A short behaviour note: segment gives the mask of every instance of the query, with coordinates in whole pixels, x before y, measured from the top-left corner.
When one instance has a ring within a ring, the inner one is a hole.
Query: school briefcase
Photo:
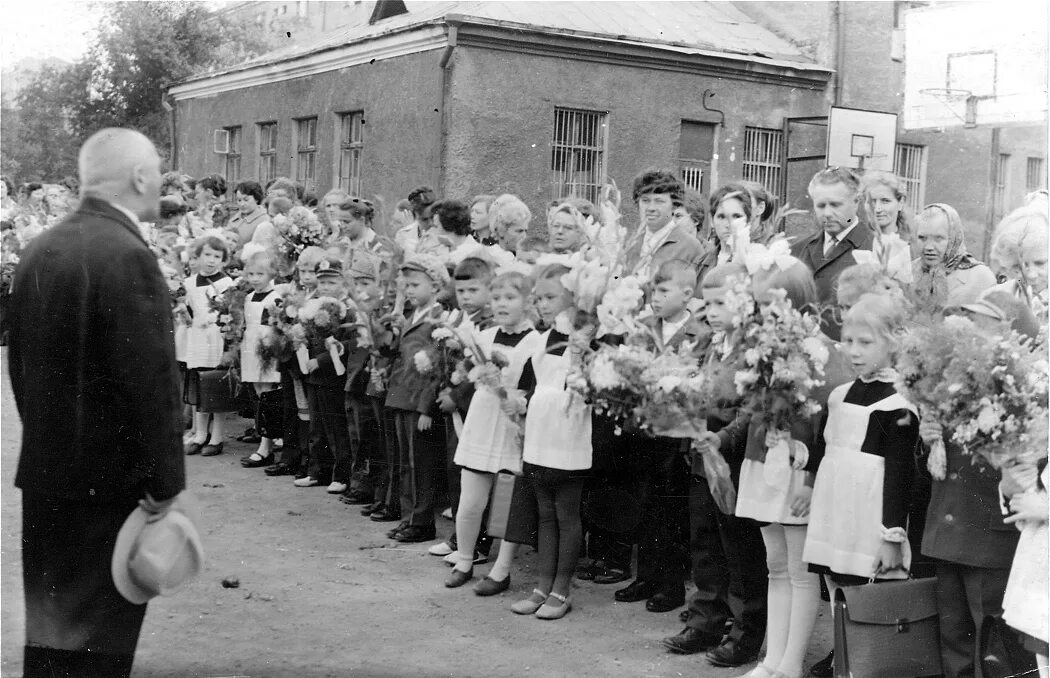
[[[538,512],[534,490],[531,482],[527,477],[501,471],[495,478],[489,510],[489,518],[487,532],[489,536],[504,539],[509,542],[536,546],[538,542]]]
[[[836,590],[834,606],[834,677],[839,678],[909,678],[942,674],[939,641],[938,616],[936,601],[936,578],[893,581],[846,587]]]

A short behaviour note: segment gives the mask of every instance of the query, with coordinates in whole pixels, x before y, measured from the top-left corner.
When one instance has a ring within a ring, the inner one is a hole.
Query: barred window
[[[678,165],[680,176],[686,188],[702,193],[707,193],[711,179],[712,163],[714,154],[715,132],[715,124],[682,120],[680,130]]]
[[[917,214],[925,205],[925,185],[927,158],[925,146],[910,144],[896,144],[894,160],[894,172],[901,181],[907,194],[906,203],[913,213]]]
[[[758,182],[774,195],[779,195],[782,165],[782,147],[783,131],[779,129],[752,127],[745,127],[743,168],[742,175],[744,180]]]
[[[1039,157],[1028,157],[1026,169],[1026,193],[1028,193],[1045,188],[1044,171],[1044,159]]]
[[[361,158],[363,147],[363,131],[364,119],[362,111],[340,113],[340,131],[338,151],[338,186],[352,195],[357,196],[361,195]]]
[[[296,120],[296,139],[297,157],[295,178],[304,185],[304,190],[308,192],[314,192],[316,187],[317,128],[317,117]]]
[[[276,122],[258,123],[259,155],[257,174],[259,178],[259,182],[264,185],[277,177],[277,138],[278,126]]]
[[[242,128],[238,126],[224,128],[228,134],[228,149],[225,158],[225,175],[227,182],[231,189],[241,179],[241,144]]]
[[[606,177],[605,162],[605,152],[607,140],[607,114],[603,112],[562,108],[556,108],[552,143],[551,170],[551,200],[560,200],[573,197],[587,199],[596,204]]]

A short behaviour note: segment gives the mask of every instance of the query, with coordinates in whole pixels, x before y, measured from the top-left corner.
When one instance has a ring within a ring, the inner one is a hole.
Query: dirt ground
[[[492,598],[476,598],[469,585],[452,591],[443,587],[447,566],[425,551],[430,544],[400,545],[385,538],[389,523],[373,523],[319,488],[296,489],[289,478],[268,478],[259,470],[244,470],[238,463],[248,446],[229,440],[221,457],[187,459],[188,486],[201,502],[207,564],[201,576],[172,597],[151,601],[142,631],[133,674],[136,678],[229,677],[317,678],[324,676],[383,678],[513,676],[602,678],[607,677],[738,677],[748,669],[715,669],[699,655],[677,656],[664,651],[659,639],[679,631],[678,611],[653,615],[640,604],[614,603],[614,588],[574,580],[572,613],[560,621],[546,621],[514,615],[508,607],[534,587],[535,554],[526,547],[519,556],[508,592]],[[20,492],[12,486],[20,441],[20,427],[6,372],[5,351],[0,404],[0,676],[21,676],[24,623],[20,553]],[[828,614],[824,609],[807,664],[820,659],[830,646]],[[239,435],[247,422],[233,416],[226,430]],[[438,518],[439,537],[448,535],[452,522]],[[240,588],[222,588],[223,577],[238,577]]]

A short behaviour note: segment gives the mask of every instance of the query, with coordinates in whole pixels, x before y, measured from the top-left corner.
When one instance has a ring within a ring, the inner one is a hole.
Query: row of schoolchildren
[[[448,272],[440,261],[424,255],[406,260],[401,270],[411,313],[402,319],[377,306],[375,324],[396,322],[398,337],[384,394],[367,375],[368,351],[346,343],[347,376],[336,376],[326,346],[313,347],[307,375],[282,365],[284,433],[291,418],[301,435],[284,434],[283,460],[267,473],[294,473],[299,455],[310,463],[298,486],[324,485],[358,504],[376,520],[402,520],[388,535],[403,542],[434,540],[435,497],[442,471],[451,468],[460,475],[455,538],[430,550],[455,564],[445,584],[454,588],[470,581],[481,554],[483,516],[496,471],[524,472],[534,483],[539,515],[539,582],[529,597],[514,604],[513,611],[557,619],[571,608],[570,585],[583,539],[582,508],[586,504],[589,564],[576,574],[605,584],[629,579],[632,541],[638,544],[638,577],[615,596],[622,601],[647,600],[647,609],[661,612],[681,605],[691,555],[698,592],[690,602],[685,631],[664,641],[675,652],[707,650],[711,663],[734,666],[754,659],[766,637],[766,658],[750,675],[799,675],[819,603],[818,569],[832,587],[907,575],[912,550],[934,559],[944,584],[941,630],[947,672],[963,676],[973,664],[975,611],[993,611],[1000,603],[1017,533],[997,516],[996,478],[978,472],[950,445],[948,480],[935,482],[925,535],[921,526],[927,508],[915,500],[917,419],[913,407],[894,393],[890,372],[893,336],[903,321],[897,303],[868,297],[847,315],[844,338],[849,364],[862,378],[849,383],[843,361],[830,370],[826,422],[801,422],[790,432],[792,468],[765,469],[766,453],[776,442],[729,411],[710,413],[710,443],[727,458],[740,494],[735,516],[719,512],[704,479],[684,465],[688,441],[615,434],[613,423],[595,415],[564,388],[572,358],[568,314],[574,301],[561,284],[564,267],[541,268],[535,283],[519,273],[496,275],[484,259],[467,258],[453,271],[462,312],[480,331],[483,348],[498,347],[510,360],[507,386],[515,396],[502,402],[491,394],[438,384],[415,368],[414,355],[432,344],[440,291],[448,284]],[[652,321],[667,344],[695,335],[699,321],[719,332],[727,283],[743,269],[722,264],[704,276],[705,319],[688,311],[696,269],[673,260],[655,271]],[[318,295],[366,299],[379,299],[377,264],[364,257],[344,275],[341,263],[306,251],[299,262],[300,284],[309,287],[314,272]],[[816,301],[811,273],[799,263],[756,282],[756,292],[779,287],[800,307]],[[273,259],[260,252],[245,267],[256,293],[245,304],[265,304],[273,292]],[[503,543],[491,572],[474,587],[480,596],[507,590],[515,545]],[[730,359],[734,347],[716,339],[705,361],[712,369]],[[200,250],[200,286],[214,273],[205,263],[222,256],[219,242]],[[244,465],[268,464],[272,453],[266,442]],[[533,331],[525,309],[530,298],[545,332]],[[520,448],[510,419],[524,414],[524,437]],[[261,415],[264,440],[279,436]],[[920,431],[932,441],[940,432],[926,422]],[[457,411],[464,421],[459,433],[448,415]],[[637,483],[623,483],[624,467],[636,474]],[[981,600],[974,590],[1000,591]]]

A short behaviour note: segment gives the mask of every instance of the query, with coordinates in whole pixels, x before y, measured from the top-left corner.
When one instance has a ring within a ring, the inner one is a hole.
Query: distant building
[[[625,189],[636,172],[654,166],[677,169],[688,185],[705,192],[725,181],[744,178],[761,182],[793,206],[807,208],[806,182],[824,164],[820,120],[832,105],[895,112],[901,108],[903,70],[899,31],[904,3],[664,2],[384,2],[239,3],[223,11],[250,11],[284,5],[287,13],[303,11],[313,27],[346,20],[342,28],[323,31],[237,68],[193,77],[172,87],[176,167],[191,174],[222,172],[230,180],[290,175],[320,194],[335,185],[365,196],[381,195],[391,203],[422,183],[450,196],[511,192],[523,197],[541,224],[547,202],[574,194],[593,199],[607,177]],[[893,165],[909,184],[913,205],[935,200],[956,204],[970,232],[971,249],[980,253],[983,235],[994,216],[988,205],[994,192],[1014,194],[993,186],[993,155],[1043,159],[1046,145],[1045,128],[1002,130],[994,154],[991,129],[900,132]],[[329,7],[327,15],[314,14],[314,5]]]

